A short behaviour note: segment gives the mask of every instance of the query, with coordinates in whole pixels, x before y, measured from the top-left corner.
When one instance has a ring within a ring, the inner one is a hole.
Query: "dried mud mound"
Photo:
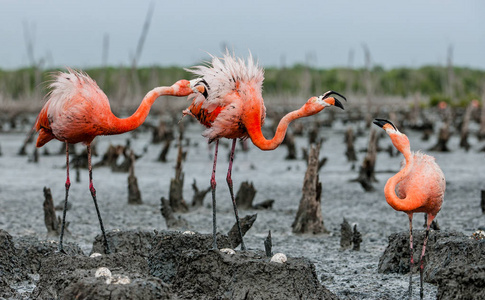
[[[128,231],[110,231],[106,233],[108,241],[109,246],[112,253],[120,253],[118,252],[132,253],[143,257],[147,257],[152,247],[153,240],[157,232],[141,231],[130,230]],[[104,253],[104,249],[103,238],[101,235],[97,235],[94,240],[92,250],[90,254],[95,253]]]
[[[23,264],[23,270],[30,274],[38,273],[41,266],[41,261],[45,259],[47,255],[54,253],[58,251],[58,243],[52,241],[40,240],[35,237],[20,237],[14,239],[15,247],[17,251],[16,255]],[[77,244],[69,242],[63,244],[64,250],[67,254],[72,255],[83,255],[83,251]]]
[[[396,273],[405,274],[409,272],[409,231],[391,234],[388,239],[389,243],[388,246],[379,260],[378,271],[380,273]],[[446,248],[441,245],[447,245],[449,241],[464,241],[468,238],[461,232],[454,232],[430,231],[425,256],[425,272],[427,275],[432,263],[429,259],[437,259],[435,252],[438,249]],[[414,255],[414,261],[416,262],[413,269],[413,273],[419,272],[419,268],[418,264],[420,257],[425,233],[424,230],[415,230],[413,233]]]
[[[57,243],[40,241],[32,238],[13,239],[5,232],[0,232],[1,244],[0,270],[2,274],[0,285],[2,293],[0,297],[13,298],[56,299],[301,299],[338,299],[319,283],[314,266],[308,259],[289,257],[286,263],[274,263],[260,251],[239,251],[234,254],[229,254],[216,250],[210,250],[213,236],[194,233],[126,231],[113,231],[108,234],[112,253],[108,255],[93,254],[90,258],[82,253],[76,244],[69,244],[67,254],[57,252]],[[33,291],[20,297],[11,285],[26,278],[28,274],[38,274],[39,278]],[[230,241],[226,235],[218,235],[218,244],[220,248],[229,247]],[[102,252],[103,248],[99,235],[93,243],[93,252]]]
[[[17,256],[17,250],[14,245],[13,239],[8,232],[0,229],[0,277],[1,279],[0,284],[5,281],[5,282],[9,279],[19,279],[25,275],[25,273]]]
[[[299,258],[289,258],[286,263],[280,264],[272,262],[261,253],[253,251],[238,252],[232,255],[208,249],[212,248],[212,235],[189,232],[184,233],[167,231],[154,232],[126,231],[112,232],[108,235],[112,251],[116,253],[140,253],[144,256],[148,255],[147,261],[150,275],[161,279],[170,285],[173,295],[181,299],[193,299],[197,298],[220,299],[338,299],[334,295],[322,286],[318,281],[314,266],[307,259]],[[231,242],[226,235],[218,235],[218,248],[230,248]],[[102,250],[102,241],[98,235],[92,249]]]
[[[12,281],[21,280],[25,276],[20,263],[16,255],[16,250],[13,243],[12,238],[6,231],[0,229],[0,297],[4,297],[7,298],[16,296],[15,290],[10,287],[9,283],[10,279]]]
[[[459,232],[452,232],[430,231],[428,245],[426,249],[424,272],[424,281],[438,285],[438,299],[485,299],[485,257],[485,240],[477,240],[469,237]],[[393,233],[389,238],[389,244],[379,261],[378,271],[382,273],[409,273],[409,232]],[[419,262],[424,236],[424,231],[413,231],[414,249],[414,261]],[[418,263],[414,264],[413,273],[418,271]]]
[[[485,299],[485,267],[483,264],[479,266],[466,266],[462,268],[447,268],[437,280],[438,282],[438,288],[437,299],[444,300],[459,299],[480,300]]]
[[[146,259],[127,253],[119,253],[95,257],[90,257],[78,255],[72,256],[54,252],[41,262],[40,279],[32,294],[32,298],[47,299],[169,299],[171,294],[169,288],[158,279],[148,276],[148,267]],[[107,268],[111,273],[104,276],[95,276],[100,268]]]
[[[148,259],[150,267],[150,273],[155,276],[160,278],[166,282],[171,283],[173,279],[177,274],[181,261],[181,257],[184,256],[184,251],[193,250],[208,251],[212,246],[212,235],[208,234],[180,233],[176,232],[162,231],[163,232],[158,232],[153,241],[153,248]],[[218,246],[221,249],[230,247],[230,242],[227,236],[218,234],[217,238]]]
[[[20,298],[17,292],[10,285],[21,282],[32,282],[32,278],[28,274],[37,274],[40,268],[41,261],[49,254],[57,251],[57,244],[49,241],[41,241],[34,237],[28,237],[12,238],[5,230],[0,230],[0,297],[9,298]],[[82,254],[80,247],[72,243],[66,243],[65,248],[66,252],[72,254]]]
[[[305,258],[291,258],[285,263],[270,262],[270,258],[251,251],[228,254],[218,251],[187,250],[183,253],[179,261],[179,267],[176,275],[172,282],[174,290],[180,291],[179,296],[184,299],[192,299],[198,295],[204,295],[210,299],[336,299],[338,298],[320,284],[317,278],[314,266]]]

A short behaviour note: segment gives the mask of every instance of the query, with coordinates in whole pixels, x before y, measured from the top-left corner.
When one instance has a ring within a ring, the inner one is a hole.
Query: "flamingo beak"
[[[207,99],[208,95],[208,91],[210,88],[208,84],[205,79],[194,79],[196,80],[191,80],[191,85],[193,86],[193,90],[196,91],[198,91],[200,93]]]
[[[338,107],[342,109],[344,109],[344,108],[341,102],[335,98],[333,97],[326,97],[328,98],[324,98],[324,100],[322,101],[324,101],[330,105],[332,105]]]
[[[390,121],[383,119],[376,119],[372,122],[376,125],[384,129],[385,129],[384,125],[392,126],[396,131],[397,129]]]
[[[338,100],[334,98],[335,101],[334,106],[341,108],[343,111],[344,109],[344,108],[341,102]]]
[[[345,97],[339,93],[338,93],[334,91],[327,91],[323,96],[323,98],[324,100],[328,98],[332,95],[336,95],[340,97],[346,101],[347,101],[346,97]],[[334,100],[333,103],[332,103],[328,101],[326,102],[337,107],[344,109],[343,105],[342,104],[339,100],[334,97],[331,97]]]
[[[195,87],[195,91],[196,90],[200,93],[204,95],[204,97],[207,97],[207,93],[205,89],[206,88],[200,85],[198,85]]]

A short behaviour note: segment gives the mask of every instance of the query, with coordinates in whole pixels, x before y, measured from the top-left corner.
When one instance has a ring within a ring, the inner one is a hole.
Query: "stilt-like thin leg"
[[[89,182],[89,188],[93,199],[97,214],[100,226],[104,240],[105,254],[110,254],[111,253],[106,236],[102,220],[98,206],[96,196],[96,191],[93,185],[92,178],[92,174],[91,153],[91,148],[89,144],[87,147],[88,160]]]
[[[408,291],[409,295],[409,299],[412,299],[412,275],[414,263],[413,250],[413,245],[412,228],[412,224],[413,214],[408,214],[409,219],[410,239],[410,261],[409,280],[409,287]]]
[[[238,139],[233,139],[232,148],[231,147],[229,166],[227,175],[226,180],[229,187],[230,194],[233,205],[236,221],[238,230],[241,240],[241,250],[246,250],[246,248],[243,239],[238,212],[236,203],[233,190],[233,184],[231,176],[232,172],[232,168],[234,157],[235,148],[237,140]]]
[[[430,227],[432,220],[433,222],[434,217],[430,215],[429,214],[427,222],[427,226],[424,239],[422,251],[420,259],[420,299],[423,299],[423,278],[424,264],[424,260],[425,252],[428,240]]]
[[[60,238],[58,251],[62,253],[66,253],[64,249],[63,248],[63,238],[65,227],[66,214],[67,210],[68,196],[70,185],[71,185],[69,177],[69,145],[66,141],[65,143],[66,147],[66,169],[67,177],[65,185],[65,198],[63,212],[63,216],[61,228]]]
[[[215,140],[215,146],[214,159],[213,168],[210,182],[212,193],[212,197],[213,219],[213,243],[212,247],[213,249],[217,249],[217,240],[216,236],[217,232],[216,213],[216,179],[215,181],[216,167],[218,150],[219,140]]]

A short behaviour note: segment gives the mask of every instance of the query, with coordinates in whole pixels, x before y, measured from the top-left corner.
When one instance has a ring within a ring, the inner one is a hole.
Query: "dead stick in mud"
[[[287,146],[288,152],[287,156],[284,158],[287,160],[293,160],[297,158],[296,152],[295,139],[293,134],[289,133],[285,136],[283,143]]]
[[[192,185],[192,190],[193,188],[194,192],[192,203],[192,207],[197,208],[197,207],[201,207],[203,205],[203,201],[207,193],[210,192],[211,188],[210,186],[207,188],[203,190],[199,191],[199,190],[196,184],[196,180],[194,178],[194,181]]]
[[[362,241],[362,237],[361,233],[357,230],[357,224],[355,224],[353,229],[352,240],[353,246],[352,250],[356,251],[360,251],[360,244]]]
[[[308,162],[308,167],[304,179],[302,190],[302,196],[296,216],[292,226],[294,233],[311,233],[315,234],[322,233],[326,233],[327,231],[324,225],[321,209],[321,197],[322,185],[319,180],[318,169],[320,145],[312,145],[310,148]]]
[[[237,205],[239,209],[249,209],[253,207],[253,203],[255,196],[257,192],[255,188],[254,187],[252,182],[245,181],[243,182],[242,182],[238,191],[235,198],[236,202]]]
[[[359,170],[359,174],[357,178],[353,180],[359,182],[366,192],[374,191],[374,186],[373,188],[372,182],[377,182],[377,179],[375,177],[375,167],[377,152],[377,133],[375,129],[371,129],[371,131],[366,155]]]
[[[341,249],[347,249],[351,247],[352,245],[352,229],[350,225],[346,219],[344,218],[342,223],[340,232],[341,232],[340,245]]]
[[[158,161],[162,162],[166,162],[167,161],[166,157],[170,149],[170,148],[172,141],[171,139],[165,139],[165,142],[160,154],[158,158]]]
[[[443,124],[443,125],[440,129],[438,135],[438,140],[434,147],[432,147],[428,150],[432,151],[447,152],[451,151],[448,149],[447,144],[451,136],[450,129],[449,130],[450,125],[449,122],[447,122]]]
[[[39,157],[38,148],[34,148],[33,154],[32,157],[32,162],[37,163],[38,163],[39,159]]]
[[[373,105],[372,104],[372,100],[374,96],[375,85],[373,81],[372,66],[371,54],[368,46],[364,43],[362,45],[364,53],[365,61],[364,81],[366,94],[366,103],[365,107],[367,108],[365,119],[366,128],[369,128],[373,119],[372,114]]]
[[[237,247],[241,242],[241,236],[239,232],[238,225],[236,222],[230,230],[229,229],[228,235],[227,233],[230,242],[233,249]],[[243,218],[240,219],[240,223],[241,233],[243,237],[249,229],[250,229],[257,218],[257,214],[253,214],[255,215],[248,215]],[[244,250],[246,249],[241,249]]]
[[[135,175],[135,170],[134,172],[135,164],[135,158],[134,151],[130,149],[129,159],[130,165],[129,169],[128,184],[128,204],[133,204],[138,205],[143,204],[143,203],[137,181],[137,177]]]
[[[344,139],[346,144],[346,152],[345,152],[347,159],[347,161],[352,162],[352,170],[355,166],[354,164],[357,159],[356,153],[354,145],[355,140],[354,133],[352,127],[348,127],[347,131],[346,131]]]
[[[485,214],[485,190],[481,190],[481,206],[482,214]]]
[[[145,43],[146,37],[148,33],[150,26],[153,14],[155,2],[151,2],[148,9],[143,26],[142,30],[140,34],[135,53],[132,60],[131,72],[131,76],[135,87],[135,92],[138,92],[140,88],[140,81],[137,70],[137,66],[141,58],[141,56]]]
[[[319,130],[317,122],[314,122],[312,127],[308,133],[308,144],[315,144],[319,143],[318,138]]]
[[[265,239],[264,241],[265,251],[267,257],[271,257],[273,256],[272,249],[272,245],[271,230],[269,230],[268,235]]]
[[[253,204],[252,209],[271,209],[275,201],[274,199],[268,199],[254,205]]]
[[[189,226],[188,225],[185,219],[184,219],[179,216],[179,218],[176,218],[173,211],[171,206],[170,205],[170,201],[163,197],[161,197],[161,213],[165,220],[168,229],[169,228],[186,228]]]
[[[44,187],[43,192],[44,190],[44,197],[45,199],[43,204],[44,216],[44,222],[48,232],[48,236],[58,236],[59,234],[59,221],[56,215],[52,196],[50,188]]]
[[[33,140],[33,139],[35,132],[34,126],[32,126],[32,128],[27,135],[23,143],[23,144],[19,150],[18,153],[19,156],[23,156],[27,154],[26,149],[27,145],[31,143]]]
[[[481,140],[485,138],[485,82],[482,87],[481,105],[480,122],[480,128],[478,134],[478,139]]]
[[[182,148],[182,134],[179,135],[178,149],[178,153],[176,165],[175,170],[175,177],[171,179],[169,197],[170,206],[174,212],[186,212],[189,210],[187,204],[183,198],[183,194],[184,174],[182,171],[183,149]]]
[[[467,106],[463,119],[460,134],[460,147],[465,149],[465,152],[469,150],[471,146],[469,142],[468,143],[469,129],[469,125],[473,110],[474,110],[474,101]]]

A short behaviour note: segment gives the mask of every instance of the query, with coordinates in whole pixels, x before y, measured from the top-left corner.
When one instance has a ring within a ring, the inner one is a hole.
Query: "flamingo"
[[[404,164],[400,171],[389,179],[386,184],[384,190],[386,200],[391,207],[398,211],[402,211],[408,214],[410,235],[410,262],[409,285],[409,297],[412,298],[412,270],[414,262],[413,255],[412,220],[414,213],[422,212],[427,214],[427,224],[420,261],[420,297],[423,298],[423,261],[429,234],[430,225],[440,210],[443,202],[446,185],[445,176],[433,157],[420,152],[411,152],[409,140],[406,135],[400,132],[390,121],[382,119],[375,119],[374,124],[384,129],[390,137],[393,144],[403,155],[405,160]]]
[[[210,182],[212,194],[213,222],[213,241],[212,248],[217,250],[216,232],[217,228],[216,219],[216,182],[215,178],[219,139],[224,138],[232,139],[232,146],[230,151],[229,164],[226,179],[229,189],[241,242],[241,251],[246,249],[243,239],[233,190],[232,171],[236,143],[237,139],[245,140],[249,138],[253,144],[262,150],[273,150],[281,144],[284,138],[289,124],[296,119],[313,115],[321,111],[327,106],[336,106],[343,109],[341,102],[330,95],[337,95],[345,99],[345,97],[333,91],[329,91],[321,96],[311,98],[299,109],[291,112],[284,116],[279,123],[275,135],[271,140],[267,140],[262,133],[261,128],[265,120],[266,110],[261,93],[264,76],[264,71],[253,59],[250,52],[247,62],[230,54],[227,50],[221,59],[210,54],[212,60],[205,65],[196,66],[186,70],[199,77],[190,81],[198,91],[187,98],[192,101],[188,108],[183,111],[184,116],[189,115],[196,118],[199,122],[207,128],[202,134],[210,143],[215,142],[215,149],[212,173]]]
[[[140,126],[146,118],[152,105],[158,97],[163,95],[186,96],[194,92],[190,86],[190,82],[186,80],[181,80],[169,87],[158,87],[147,93],[140,105],[133,115],[127,118],[121,119],[115,116],[111,111],[109,102],[107,97],[94,80],[84,72],[68,69],[68,72],[60,72],[54,75],[53,81],[49,86],[51,90],[44,105],[37,118],[34,129],[39,133],[35,147],[41,147],[54,138],[66,144],[66,169],[67,177],[65,185],[65,197],[62,224],[59,243],[59,252],[65,253],[63,246],[63,238],[65,226],[66,210],[70,185],[69,172],[69,145],[81,142],[85,144],[87,148],[89,177],[89,188],[93,199],[104,240],[105,253],[109,254],[110,252],[96,197],[96,192],[92,180],[91,143],[97,135],[112,135],[119,134],[133,130]]]

